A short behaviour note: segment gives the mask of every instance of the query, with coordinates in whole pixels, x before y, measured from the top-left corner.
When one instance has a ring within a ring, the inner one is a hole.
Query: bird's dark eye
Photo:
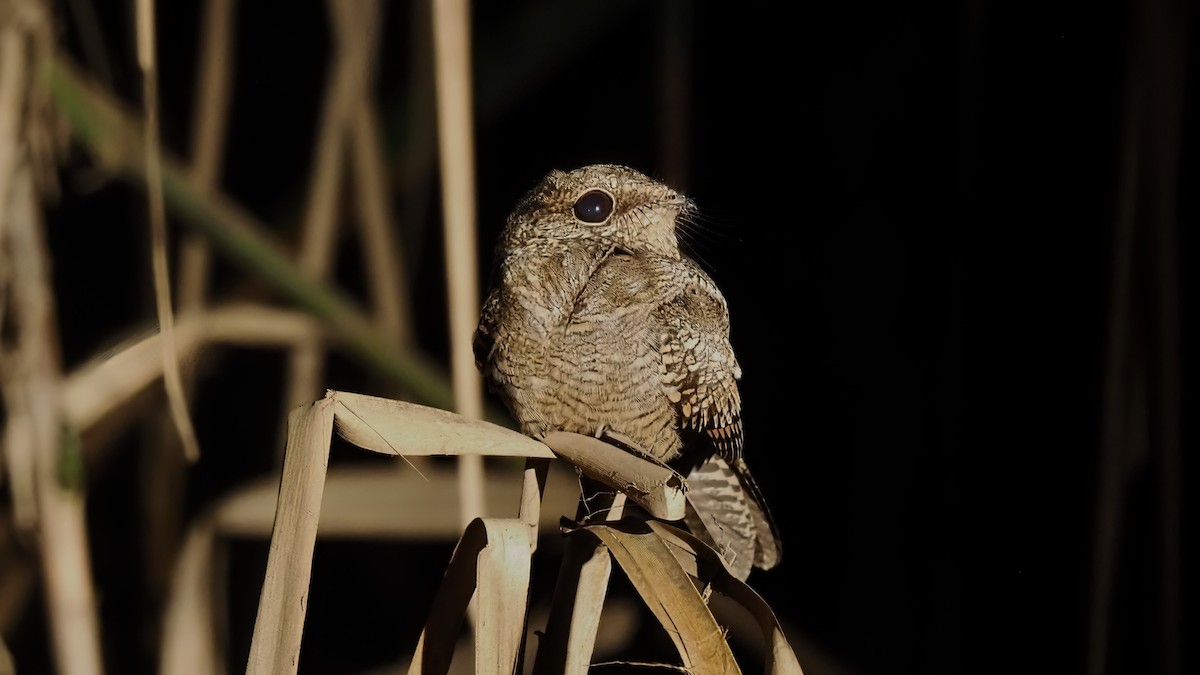
[[[573,209],[575,216],[581,221],[587,223],[602,223],[612,214],[614,206],[613,198],[607,192],[597,189],[586,192],[575,203]]]

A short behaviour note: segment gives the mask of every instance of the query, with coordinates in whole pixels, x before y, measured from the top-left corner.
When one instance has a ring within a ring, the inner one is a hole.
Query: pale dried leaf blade
[[[728,597],[740,605],[753,616],[762,632],[763,643],[767,646],[764,654],[765,672],[769,675],[804,675],[801,666],[774,613],[766,602],[749,585],[729,574],[719,555],[703,542],[689,533],[664,523],[650,521],[649,526],[669,547],[684,569],[706,582],[710,583],[715,591]]]
[[[408,675],[446,675],[452,662],[465,614],[478,583],[480,554],[488,544],[487,529],[482,519],[475,519],[468,524],[452,555],[450,562],[431,606],[430,613],[409,665]]]
[[[66,379],[63,392],[64,412],[69,422],[82,433],[90,429],[133,400],[143,391],[162,377],[163,369],[161,335],[151,329],[132,337],[113,349],[107,350],[73,371]],[[175,326],[176,352],[181,360],[191,360],[201,344],[208,314],[184,316]]]
[[[577,536],[568,538],[544,634],[538,645],[533,671],[534,675],[586,675],[590,667],[611,572],[612,561],[608,549],[595,538]]]
[[[552,432],[541,438],[557,455],[579,468],[587,475],[625,494],[654,517],[673,521],[682,519],[686,511],[685,482],[679,474],[667,466],[647,461],[619,447],[590,436],[564,432]]]
[[[553,458],[554,454],[544,445],[529,437],[489,422],[472,419],[443,410],[411,403],[361,394],[330,390],[325,399],[335,401],[335,419],[338,433],[348,441],[367,450],[390,455],[481,455]]]
[[[634,532],[623,529],[631,524],[627,521],[619,525],[591,525],[582,529],[598,538],[606,545],[633,585],[672,639],[686,668],[696,675],[727,675],[741,672],[722,629],[692,582],[664,541],[654,531]]]
[[[247,669],[247,675],[276,675],[296,672],[308,594],[315,541],[332,436],[334,402],[326,399],[294,410],[289,417],[288,441],[264,583],[258,610]]]
[[[549,460],[531,458],[527,460],[522,476],[521,496],[519,510],[519,517],[528,528],[530,554],[537,550],[539,532],[539,526],[542,515],[542,504],[546,495],[547,480],[551,464]],[[498,512],[489,510],[489,513],[498,514]],[[495,490],[489,489],[489,495]]]
[[[145,173],[151,234],[151,252],[156,309],[162,337],[160,341],[164,381],[169,411],[188,462],[199,460],[199,445],[189,413],[179,367],[179,352],[175,339],[168,262],[165,199],[163,190],[158,115],[157,73],[155,53],[154,18],[154,3],[149,0],[136,0],[138,59],[143,78],[144,136],[144,149]]]
[[[214,633],[216,623],[213,602],[215,588],[213,579],[215,527],[211,518],[203,518],[191,528],[174,569],[169,601],[165,612],[159,673],[176,673],[189,672],[198,675],[222,675],[226,672],[224,654],[219,653]]]
[[[482,523],[486,529],[487,545],[479,554],[477,575],[478,601],[478,621],[476,625],[476,673],[514,673],[524,636],[530,575],[530,551],[527,525],[518,519],[483,519]]]

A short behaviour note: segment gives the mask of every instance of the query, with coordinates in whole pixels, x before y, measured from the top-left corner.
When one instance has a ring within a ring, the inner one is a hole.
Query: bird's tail
[[[766,570],[774,567],[781,559],[781,546],[778,531],[759,489],[743,459],[738,458],[731,464],[719,456],[714,456],[691,471],[687,477],[689,506],[685,521],[694,534],[711,545],[722,555],[730,572],[744,581],[753,566]]]

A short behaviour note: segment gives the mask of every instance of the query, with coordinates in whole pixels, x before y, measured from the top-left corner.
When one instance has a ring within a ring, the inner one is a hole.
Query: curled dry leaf
[[[696,675],[728,675],[741,673],[721,627],[692,581],[664,540],[642,521],[626,520],[619,523],[585,526],[571,536],[593,536],[606,546],[674,643],[685,668]]]
[[[523,636],[530,577],[530,552],[526,527],[518,519],[475,519],[467,527],[456,549],[431,607],[431,612],[420,638],[408,672],[417,675],[444,675],[449,669],[460,635],[463,618],[470,600],[478,588],[479,604],[478,625],[487,629],[478,631],[475,658],[476,672],[514,673]]]
[[[709,586],[712,590],[729,598],[750,613],[760,628],[765,649],[764,655],[765,671],[768,675],[804,675],[801,667],[774,613],[766,602],[746,583],[729,574],[719,555],[710,547],[690,533],[661,522],[650,521],[648,525],[654,533],[660,537],[677,560],[681,568],[697,579],[700,584]]]
[[[542,442],[492,423],[468,418],[448,411],[407,402],[348,392],[330,390],[325,399],[335,401],[335,426],[341,437],[365,449],[389,455],[483,455],[546,458],[561,457],[591,477],[626,494],[654,517],[672,521],[683,519],[686,507],[683,477],[668,467],[648,461],[596,438],[565,432],[554,432],[544,437]]]
[[[337,432],[348,441],[365,449],[388,455],[480,455],[554,458],[553,454],[546,446],[527,436],[492,423],[472,419],[444,410],[406,402],[354,393],[329,390],[325,399],[335,401],[335,424]]]
[[[580,469],[587,475],[625,494],[654,517],[673,521],[683,519],[686,510],[685,485],[683,477],[669,467],[646,460],[618,447],[593,437],[565,432],[552,432],[542,439],[556,454]]]

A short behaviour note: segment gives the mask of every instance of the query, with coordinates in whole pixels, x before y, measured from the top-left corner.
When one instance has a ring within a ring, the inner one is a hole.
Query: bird
[[[490,389],[505,405],[523,433],[539,438],[554,430],[627,439],[631,446],[686,476],[689,506],[685,520],[691,532],[723,556],[727,570],[744,581],[753,567],[770,570],[782,559],[779,530],[743,456],[743,432],[739,384],[743,372],[731,346],[729,312],[724,296],[701,266],[680,250],[679,231],[698,210],[691,198],[632,168],[617,164],[592,164],[568,171],[553,169],[521,198],[508,216],[495,246],[492,273],[472,345],[476,364]]]

